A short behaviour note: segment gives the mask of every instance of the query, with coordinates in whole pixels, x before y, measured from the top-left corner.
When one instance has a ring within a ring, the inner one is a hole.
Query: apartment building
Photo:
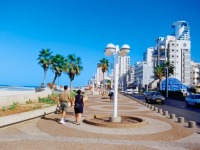
[[[124,57],[118,56],[119,72],[119,85],[122,89],[126,89],[127,85],[129,81],[128,81],[130,77],[129,76],[128,72],[130,68],[130,56],[122,56]]]
[[[151,47],[147,48],[147,49],[143,54],[143,61],[145,61],[149,63],[152,63],[152,55],[154,51],[154,47]]]
[[[191,73],[190,71],[191,75],[190,85],[194,86],[198,85],[196,84],[199,83],[200,77],[200,63],[196,63],[193,61],[191,61]]]
[[[191,48],[190,41],[190,29],[187,22],[185,21],[178,21],[173,23],[172,27],[174,31],[172,35],[169,35],[165,37],[160,37],[156,39],[156,45],[152,56],[153,58],[153,66],[160,65],[164,64],[167,60],[171,63],[170,64],[174,65],[174,72],[173,77],[177,78],[179,80],[186,85],[190,85],[191,76],[190,72],[191,72],[190,60],[191,62],[190,53]]]
[[[153,72],[153,68],[151,64],[151,63],[144,61],[142,62],[138,62],[134,65],[135,69],[134,72],[134,85],[139,88],[139,87],[142,88],[142,87],[144,88],[151,82],[154,80],[153,76],[154,76]]]
[[[103,84],[103,74],[102,69],[97,67],[97,71],[95,75],[96,77],[95,76],[96,82],[96,83],[99,87],[101,84],[102,82]],[[107,75],[107,72],[105,72],[104,76],[106,79]]]

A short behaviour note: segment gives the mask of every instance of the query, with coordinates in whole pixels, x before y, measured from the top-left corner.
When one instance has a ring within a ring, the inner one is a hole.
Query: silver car
[[[164,104],[165,100],[165,97],[163,96],[162,95],[160,92],[152,92],[150,93],[149,93],[145,100],[147,103],[159,103]]]

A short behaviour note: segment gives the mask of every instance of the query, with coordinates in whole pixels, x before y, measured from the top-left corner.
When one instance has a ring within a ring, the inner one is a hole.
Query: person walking
[[[81,94],[81,90],[79,90],[78,89],[77,94],[75,97],[75,103],[74,107],[75,115],[75,123],[76,125],[80,125],[81,117],[82,112],[83,114],[83,109],[84,105],[83,96]]]
[[[110,97],[110,101],[114,100],[113,99],[114,93],[115,92],[111,89],[109,92],[108,96]]]
[[[64,87],[64,91],[59,94],[59,100],[57,102],[57,106],[61,108],[62,113],[62,117],[60,121],[59,122],[59,123],[64,124],[65,124],[65,116],[67,111],[68,103],[70,103],[70,93],[66,90],[68,90],[68,86],[66,84]]]

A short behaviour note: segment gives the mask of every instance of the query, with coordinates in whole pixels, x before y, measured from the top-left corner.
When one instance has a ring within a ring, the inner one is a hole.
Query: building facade
[[[191,73],[190,71],[191,75],[190,85],[194,86],[198,85],[196,84],[199,83],[200,75],[200,63],[196,63],[192,61],[191,62]]]
[[[128,81],[130,77],[129,78],[129,74],[128,72],[130,68],[130,56],[122,56],[124,57],[118,56],[119,72],[119,87],[122,87],[120,88],[124,90],[125,88],[126,90],[129,81]]]
[[[154,77],[153,69],[152,65],[150,65],[152,64],[145,61],[142,62],[138,62],[133,66],[135,67],[134,74],[134,85],[138,88],[146,88],[146,86],[148,86],[150,82],[152,82],[154,80],[153,75]]]
[[[190,85],[191,76],[190,71],[191,73],[191,68],[190,64],[191,58],[191,54],[190,49],[191,51],[190,38],[190,29],[187,22],[185,21],[176,21],[178,22],[174,22],[172,26],[174,30],[173,35],[168,36],[164,37],[160,37],[156,39],[156,45],[154,49],[153,56],[153,66],[162,65],[166,62],[169,61],[174,67],[174,71],[173,76],[184,84],[186,85]]]

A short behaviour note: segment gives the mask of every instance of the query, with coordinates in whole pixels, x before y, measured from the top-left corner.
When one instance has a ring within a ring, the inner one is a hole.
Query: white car
[[[187,105],[188,107],[188,105],[199,106],[200,104],[200,94],[190,94],[192,95],[187,96],[185,100]]]
[[[124,93],[128,95],[132,95],[133,93],[133,89],[127,89],[127,91],[126,89]]]
[[[133,92],[133,94],[138,94],[140,92],[136,89],[134,89]]]

